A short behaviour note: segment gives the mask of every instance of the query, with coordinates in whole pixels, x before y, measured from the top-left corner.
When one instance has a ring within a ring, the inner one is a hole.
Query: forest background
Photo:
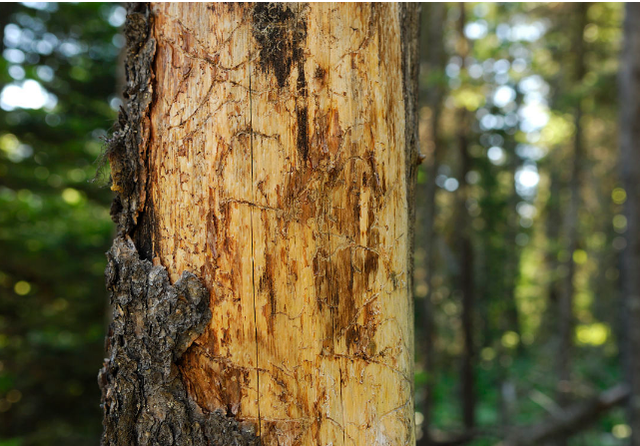
[[[512,426],[538,425],[564,408],[587,401],[624,381],[625,339],[621,267],[627,242],[626,193],[620,173],[619,126],[618,81],[623,33],[624,5],[616,3],[435,3],[423,5],[420,88],[420,143],[425,159],[419,171],[415,278],[416,324],[416,419],[419,437],[438,443],[496,444]],[[102,417],[96,376],[103,360],[107,305],[103,274],[114,228],[109,216],[108,174],[98,161],[121,102],[122,79],[120,53],[125,41],[119,30],[125,19],[124,7],[110,3],[23,3],[0,3],[1,52],[0,65],[0,446],[99,444]],[[567,441],[571,445],[624,445],[632,434],[622,404],[598,414]]]

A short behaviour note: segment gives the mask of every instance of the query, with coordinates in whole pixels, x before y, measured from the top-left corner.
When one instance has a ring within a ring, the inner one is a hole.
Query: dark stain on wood
[[[318,80],[324,81],[326,74],[326,69],[325,69],[319,65],[317,65],[315,70],[314,73],[314,78]]]
[[[140,216],[138,225],[133,230],[132,237],[142,259],[151,261],[155,257],[153,241],[158,239],[154,206],[152,200],[147,200],[145,204],[144,210]]]
[[[274,72],[279,88],[284,88],[295,65],[297,69],[297,78],[296,87],[297,99],[295,109],[297,124],[296,142],[298,151],[305,164],[309,155],[307,88],[304,66],[304,52],[302,47],[307,35],[307,29],[303,14],[294,11],[287,5],[279,3],[257,3],[253,9],[253,35],[259,46],[259,63],[263,72]]]
[[[296,104],[297,130],[297,145],[298,151],[302,158],[304,162],[308,161],[309,153],[308,122],[308,113],[306,104],[302,105]]]
[[[280,89],[284,87],[291,71],[294,63],[302,58],[301,44],[306,38],[307,30],[305,21],[286,4],[265,2],[256,4],[253,9],[252,17],[253,21],[252,33],[259,46],[259,64],[264,72],[273,71]]]
[[[308,422],[304,422],[295,420],[290,420],[286,423],[282,423],[277,421],[265,420],[261,420],[261,433],[264,444],[273,445],[295,445],[299,444],[300,439],[308,427]]]
[[[206,221],[207,231],[206,229],[207,239],[207,245],[206,249],[214,262],[219,256],[216,247],[218,244],[218,220],[214,211],[211,207],[207,214]]]
[[[273,333],[273,326],[275,315],[277,311],[277,306],[274,282],[275,270],[275,264],[276,260],[274,260],[272,255],[266,252],[265,257],[265,269],[259,280],[258,290],[267,294],[269,305],[264,309],[267,311],[266,318],[268,322],[268,327]]]
[[[250,371],[236,366],[230,361],[225,358],[213,357],[202,348],[191,349],[190,354],[184,356],[180,364],[181,369],[189,370],[189,374],[183,374],[187,388],[198,404],[210,412],[221,410],[229,417],[235,417],[238,413],[243,396],[245,396],[250,376]],[[204,381],[209,385],[203,386]]]
[[[319,115],[314,120],[314,131],[311,140],[311,146],[312,150],[310,154],[311,168],[314,169],[333,158],[338,157],[338,152],[342,146],[344,138],[344,133],[339,123],[339,113],[338,109],[334,109]]]

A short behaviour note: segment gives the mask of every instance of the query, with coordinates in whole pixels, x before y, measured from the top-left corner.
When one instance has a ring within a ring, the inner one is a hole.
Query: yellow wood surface
[[[183,357],[180,368],[191,395],[206,411],[220,409],[253,426],[265,445],[410,445],[414,444],[412,393],[413,341],[407,253],[409,247],[400,30],[398,4],[314,4],[255,7],[251,4],[153,3],[156,45],[154,100],[151,106],[146,212],[153,214],[154,261],[165,266],[175,281],[184,269],[199,274],[211,292],[210,305],[213,315],[210,326]]]

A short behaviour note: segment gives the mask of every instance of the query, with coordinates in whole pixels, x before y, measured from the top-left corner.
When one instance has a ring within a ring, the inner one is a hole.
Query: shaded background
[[[0,81],[3,85],[0,103],[0,445],[98,445],[101,427],[100,393],[95,380],[103,358],[107,303],[103,275],[113,230],[109,215],[111,194],[104,178],[92,183],[103,141],[113,123],[119,103],[115,95],[117,62],[124,39],[116,34],[125,17],[125,10],[116,4],[3,3],[0,7],[0,24],[4,32],[0,73]]]
[[[507,427],[535,424],[564,407],[591,397],[623,380],[621,353],[624,337],[621,319],[620,254],[626,245],[625,191],[619,181],[617,77],[624,7],[620,4],[424,4],[423,17],[420,123],[421,148],[426,157],[419,173],[415,285],[416,311],[416,420],[421,436],[430,431],[435,444],[458,438],[460,433],[475,432],[464,441],[474,445],[496,444]],[[117,33],[126,16],[118,4],[64,4],[27,2],[0,4],[0,28],[3,32],[0,78],[0,445],[98,445],[101,431],[101,413],[96,376],[102,362],[107,303],[103,275],[113,230],[109,215],[108,173],[100,172],[98,159],[119,105],[119,54],[125,39]],[[623,445],[631,433],[620,407],[606,412],[568,441],[572,445]]]

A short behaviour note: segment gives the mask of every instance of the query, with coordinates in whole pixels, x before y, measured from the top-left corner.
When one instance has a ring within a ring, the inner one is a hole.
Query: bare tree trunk
[[[521,250],[516,242],[516,238],[519,231],[519,218],[517,210],[517,205],[521,199],[517,191],[516,176],[517,170],[519,166],[519,158],[516,153],[516,149],[517,143],[512,136],[505,145],[505,148],[508,153],[508,171],[512,179],[510,195],[507,201],[507,229],[505,237],[506,240],[504,282],[505,316],[502,329],[505,331],[510,330],[515,332],[520,340],[522,333],[516,297],[516,285],[518,281],[520,270],[520,252]],[[515,103],[518,109],[522,106],[523,96],[520,92],[516,93]],[[519,354],[523,353],[524,344],[520,341],[517,350]]]
[[[519,230],[519,221],[517,207],[520,197],[517,191],[516,175],[519,164],[519,159],[516,153],[516,141],[509,138],[505,143],[505,149],[508,154],[507,168],[512,180],[510,194],[507,200],[507,206],[504,257],[502,290],[504,294],[503,317],[499,323],[500,332],[514,331],[518,336],[519,342],[515,354],[522,355],[524,351],[524,345],[522,341],[522,332],[520,326],[520,320],[516,298],[516,285],[518,281],[520,266],[520,249],[515,241]],[[502,426],[507,427],[513,425],[513,418],[517,413],[517,394],[514,382],[510,376],[510,368],[501,365],[498,371],[500,417]],[[517,108],[521,106],[523,98],[521,93],[517,91],[515,101]],[[498,350],[498,357],[510,353],[499,343]]]
[[[440,160],[441,146],[439,130],[439,121],[444,91],[444,86],[440,78],[444,76],[445,55],[444,50],[444,26],[446,6],[442,3],[430,3],[425,5],[425,21],[428,25],[423,43],[426,54],[426,67],[429,74],[438,73],[437,79],[426,91],[426,105],[431,112],[429,137],[430,153],[426,167],[427,179],[423,188],[424,216],[424,223],[423,228],[425,236],[426,256],[425,261],[427,292],[423,302],[424,316],[424,344],[422,349],[424,357],[424,369],[427,375],[427,381],[425,387],[426,396],[423,404],[424,426],[424,434],[427,438],[425,444],[429,444],[429,430],[435,380],[434,343],[435,330],[432,303],[433,285],[432,281],[435,264],[435,235],[434,226],[437,209],[435,197],[437,188],[436,179]]]
[[[128,20],[127,105],[109,150],[114,190],[120,193],[113,210],[120,232],[110,252],[107,278],[114,309],[107,359],[100,376],[105,412],[104,445],[207,445],[413,444],[413,312],[411,294],[414,178],[418,159],[416,125],[418,5],[411,4],[248,4],[157,3],[132,5]]]
[[[463,348],[461,370],[461,388],[463,421],[465,428],[470,429],[475,426],[475,409],[476,401],[474,368],[475,356],[474,333],[474,313],[475,301],[474,270],[473,259],[474,255],[471,237],[471,228],[469,215],[466,207],[469,186],[467,182],[467,177],[471,167],[471,158],[469,152],[469,136],[470,120],[469,113],[464,107],[460,107],[456,112],[458,128],[458,145],[460,165],[459,171],[460,179],[460,184],[457,197],[457,220],[456,224],[458,237],[459,278],[460,290],[462,297],[462,312]],[[460,15],[458,21],[459,55],[464,62],[470,51],[470,43],[464,35],[464,28],[466,23],[465,4],[459,3]]]
[[[459,226],[460,248],[459,256],[460,260],[460,288],[462,295],[462,324],[464,344],[461,373],[462,398],[463,402],[463,420],[465,427],[469,429],[475,427],[475,407],[476,403],[474,366],[475,362],[474,325],[475,294],[474,281],[474,266],[473,262],[474,256],[472,241],[470,235],[471,228],[466,207],[466,202],[468,186],[465,179],[469,169],[470,157],[468,153],[468,142],[465,136],[460,136],[460,153],[462,165],[460,196],[458,207],[460,222]],[[467,123],[469,119],[463,119],[461,123]]]
[[[573,356],[573,342],[574,322],[573,305],[575,266],[573,255],[578,248],[579,239],[578,218],[580,203],[582,164],[585,156],[581,120],[583,115],[582,111],[581,98],[577,98],[574,111],[574,126],[575,130],[573,145],[572,170],[569,184],[570,198],[564,218],[564,234],[568,256],[566,263],[566,274],[563,278],[559,303],[559,341],[557,355],[557,373],[559,384],[557,399],[560,406],[565,407],[571,402],[571,364]],[[585,61],[584,32],[587,22],[587,13],[588,3],[577,3],[577,23],[575,31],[573,49],[576,59],[574,71],[572,78],[575,85],[581,84],[585,73]],[[560,436],[554,445],[558,446],[566,444],[567,438]]]
[[[560,204],[560,193],[561,187],[560,180],[560,176],[558,172],[559,164],[554,165],[550,162],[550,173],[549,198],[546,206],[547,212],[546,219],[546,236],[548,243],[546,255],[546,259],[548,282],[548,298],[547,309],[542,322],[543,326],[542,335],[553,333],[558,325],[559,303],[560,287],[558,274],[559,260],[558,262],[559,242],[559,238],[562,218]]]
[[[630,390],[630,395],[627,409],[628,423],[632,431],[632,435],[629,445],[640,446],[640,358],[637,354],[640,350],[640,284],[639,276],[640,266],[640,185],[639,181],[640,177],[640,4],[628,3],[626,7],[626,16],[624,26],[624,48],[621,61],[620,80],[621,126],[620,130],[621,152],[621,175],[627,196],[625,207],[627,222],[626,240],[627,244],[622,256],[622,289],[624,305],[624,317],[626,328],[626,344],[624,352],[627,379]]]

